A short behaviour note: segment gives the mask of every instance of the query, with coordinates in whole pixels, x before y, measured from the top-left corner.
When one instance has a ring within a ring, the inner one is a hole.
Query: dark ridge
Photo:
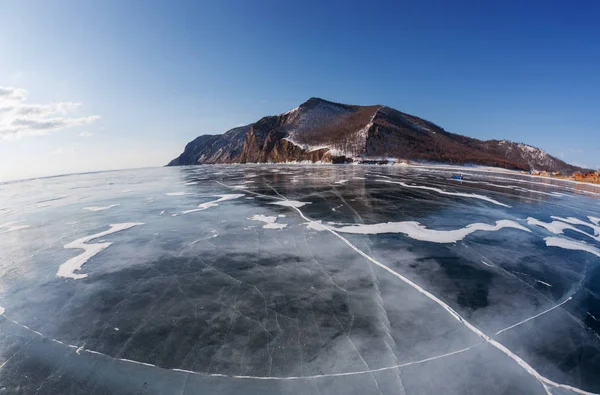
[[[363,163],[380,162],[390,158],[402,160],[457,164],[473,164],[527,171],[536,170],[552,172],[571,173],[585,170],[567,163],[536,148],[504,140],[491,140],[485,141],[449,132],[436,124],[413,115],[407,114],[386,106],[362,106],[343,104],[312,96],[299,106],[298,110],[277,115],[264,117],[252,124],[232,129],[221,135],[202,135],[187,144],[182,154],[167,166],[225,163],[279,162],[302,161],[339,163],[356,162]]]

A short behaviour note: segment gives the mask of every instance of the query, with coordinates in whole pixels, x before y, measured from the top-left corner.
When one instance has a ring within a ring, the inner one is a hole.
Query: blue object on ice
[[[461,175],[454,175],[453,174],[452,179],[461,180],[463,179],[463,176]]]

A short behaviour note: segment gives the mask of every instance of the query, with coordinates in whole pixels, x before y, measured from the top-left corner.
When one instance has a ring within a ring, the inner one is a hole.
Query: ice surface
[[[121,393],[228,394],[330,393],[335,394],[569,394],[600,393],[600,298],[600,243],[597,232],[600,204],[586,185],[544,182],[527,176],[467,171],[463,182],[451,180],[455,168],[395,166],[254,165],[250,164],[151,169],[59,177],[2,185],[3,232],[16,226],[29,226],[0,236],[0,305],[8,308],[0,318],[0,387],[7,393],[69,394]],[[89,207],[105,207],[116,200],[122,207],[93,216],[82,212],[82,201]],[[166,198],[165,192],[181,190],[185,184],[186,199]]]

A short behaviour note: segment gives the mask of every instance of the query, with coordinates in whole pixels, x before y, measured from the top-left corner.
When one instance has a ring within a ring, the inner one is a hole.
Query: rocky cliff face
[[[203,135],[190,142],[179,157],[170,162],[168,166],[225,163],[248,163],[317,161],[334,163],[378,161],[390,158],[458,164],[475,164],[523,170],[537,170],[558,171],[570,173],[581,169],[570,165],[534,147],[502,140],[483,141],[451,133],[430,122],[385,106],[357,106],[335,103],[316,98],[312,98],[296,108],[280,115],[264,117],[255,123],[232,129],[221,135]]]

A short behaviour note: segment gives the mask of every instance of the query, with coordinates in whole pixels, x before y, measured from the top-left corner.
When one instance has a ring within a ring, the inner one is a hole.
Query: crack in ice
[[[533,316],[514,324],[495,333],[494,336],[495,337],[502,333],[506,331],[514,328],[543,315],[558,308],[574,298],[574,296],[581,288],[585,278],[585,272],[584,274],[574,291],[569,295],[566,299],[550,308],[547,309]],[[534,280],[544,284],[548,286],[552,286],[549,284],[538,280]]]

